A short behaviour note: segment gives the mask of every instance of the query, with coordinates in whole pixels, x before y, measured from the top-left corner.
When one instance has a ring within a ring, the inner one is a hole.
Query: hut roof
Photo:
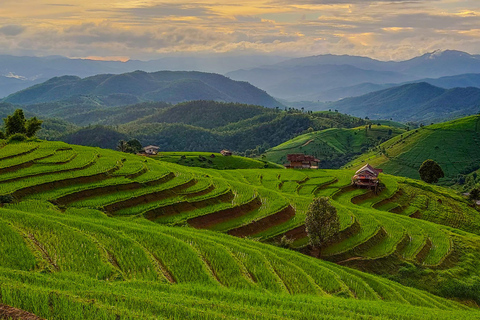
[[[376,178],[379,174],[379,173],[383,171],[384,170],[378,169],[376,169],[372,167],[372,166],[367,163],[366,165],[359,169],[356,173],[356,175],[367,172],[375,176]]]
[[[149,149],[160,149],[160,147],[151,145],[147,146],[143,148],[144,150]]]
[[[315,162],[320,162],[320,160],[316,159],[314,156],[302,154],[301,153],[299,154],[288,154],[287,157],[288,161],[293,162]]]

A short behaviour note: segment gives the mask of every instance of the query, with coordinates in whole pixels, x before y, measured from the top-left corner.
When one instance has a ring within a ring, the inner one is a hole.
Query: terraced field
[[[334,128],[303,134],[270,149],[265,154],[265,159],[276,163],[283,164],[287,162],[287,154],[302,153],[312,155],[321,160],[320,165],[326,168],[338,168],[354,156],[362,153],[382,142],[405,132],[404,130],[398,127],[374,124],[366,127],[364,126],[348,129],[344,128]]]
[[[458,175],[472,173],[480,168],[480,115],[475,115],[443,123],[427,126],[406,132],[385,142],[376,150],[362,155],[345,166],[349,168],[359,168],[367,162],[392,174],[411,178],[419,179],[418,169],[425,160],[432,159],[439,163],[446,175],[440,182],[446,185],[450,185],[456,182]]]
[[[480,317],[476,311],[457,311],[465,306],[379,277],[343,267],[341,264],[375,272],[371,265],[398,265],[388,271],[397,272],[399,263],[414,265],[435,275],[434,283],[461,272],[468,278],[478,276],[474,268],[465,273],[463,266],[478,261],[480,215],[459,197],[444,188],[430,188],[421,182],[385,175],[380,178],[386,187],[379,195],[349,188],[352,170],[299,171],[275,169],[218,170],[191,168],[147,158],[112,151],[53,142],[32,141],[5,145],[0,148],[0,194],[5,203],[0,210],[0,302],[50,318],[60,318],[57,314],[69,314],[69,319],[154,318],[244,318],[301,319],[305,312],[330,319],[369,318],[373,315],[387,319],[471,319]],[[294,246],[309,254],[304,224],[305,213],[313,196],[330,196],[340,215],[342,231],[322,252],[323,258],[339,264],[315,259],[294,251],[281,249],[258,241],[275,242],[283,235],[295,240]],[[398,314],[398,304],[409,305],[408,311]],[[473,299],[468,294],[462,299]]]

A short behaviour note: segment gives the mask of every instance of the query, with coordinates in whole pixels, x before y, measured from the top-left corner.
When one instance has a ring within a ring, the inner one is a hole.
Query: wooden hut
[[[232,152],[228,150],[224,149],[223,151],[222,149],[220,153],[224,156],[232,156]]]
[[[148,155],[156,155],[158,152],[160,148],[157,146],[150,145],[143,148],[143,152]]]
[[[286,159],[290,162],[286,164],[284,164],[285,168],[290,169],[318,169],[318,167],[320,160],[316,159],[314,156],[302,154],[288,154]]]
[[[383,172],[383,170],[374,168],[367,163],[367,164],[358,170],[352,178],[352,185],[362,188],[366,188],[377,189],[379,184],[379,178],[378,180],[379,173]]]

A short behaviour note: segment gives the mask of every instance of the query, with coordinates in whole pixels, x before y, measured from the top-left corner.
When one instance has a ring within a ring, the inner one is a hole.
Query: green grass
[[[302,153],[312,155],[319,159],[321,167],[330,168],[337,168],[353,157],[375,146],[381,142],[403,133],[403,129],[387,126],[374,124],[369,128],[361,127],[349,129],[337,128],[333,128],[301,135],[268,150],[265,154],[266,160],[281,164],[287,163],[287,154]]]
[[[357,168],[368,162],[375,166],[380,167],[390,174],[412,178],[419,179],[418,169],[423,162],[428,159],[433,159],[441,166],[446,176],[440,180],[441,184],[450,185],[455,183],[458,175],[471,173],[479,168],[480,154],[480,139],[478,133],[480,129],[479,123],[480,116],[472,116],[444,123],[427,126],[406,132],[382,144],[380,148],[386,151],[382,154],[379,149],[365,154],[347,164],[345,167]]]
[[[153,158],[161,161],[179,164],[190,167],[198,167],[222,170],[233,169],[254,169],[273,168],[278,169],[283,167],[277,164],[271,162],[232,155],[234,156],[224,156],[219,153],[199,152],[162,152]]]
[[[386,188],[378,194],[368,194],[366,190],[348,188],[353,170],[314,170],[254,169],[219,170],[186,166],[112,151],[45,142],[35,142],[36,149],[26,154],[8,152],[9,157],[1,161],[19,161],[51,152],[50,161],[38,161],[10,172],[0,173],[0,193],[18,195],[13,203],[0,207],[0,255],[0,276],[8,280],[9,285],[0,284],[1,300],[50,317],[52,312],[68,312],[60,306],[80,306],[93,298],[98,305],[72,312],[72,317],[107,318],[112,310],[124,317],[169,317],[180,309],[195,318],[220,317],[224,314],[236,318],[298,318],[302,310],[287,306],[282,314],[266,305],[259,306],[251,297],[275,301],[280,295],[288,303],[302,299],[310,302],[314,311],[324,300],[337,301],[333,296],[369,301],[380,300],[408,306],[407,310],[414,310],[414,305],[432,310],[459,308],[459,304],[449,302],[431,294],[395,283],[380,277],[361,273],[289,250],[281,249],[259,241],[275,242],[281,235],[303,226],[308,206],[315,196],[330,196],[338,212],[345,237],[322,250],[323,257],[336,261],[354,258],[348,265],[394,278],[400,282],[452,298],[471,300],[479,299],[472,287],[460,296],[447,290],[445,279],[457,279],[468,284],[480,275],[474,266],[480,258],[480,216],[462,197],[451,190],[413,180],[383,174],[379,177]],[[225,234],[230,230],[255,224],[262,219],[273,216],[290,206],[295,211],[294,218],[263,226],[251,236],[257,241],[235,238]],[[206,227],[214,231],[198,230],[189,227],[190,219],[222,212],[236,215]],[[208,291],[217,294],[213,308],[201,303],[187,304]],[[172,303],[162,304],[161,314],[150,304],[157,297],[170,297]],[[301,234],[294,242],[294,247],[308,252],[306,236]],[[75,199],[59,208],[52,204],[67,195]],[[391,317],[382,309],[371,310],[365,316]],[[233,303],[234,309],[227,308],[235,295],[246,298],[244,305]],[[40,301],[47,301],[34,306],[28,303],[37,293]],[[59,306],[52,309],[52,292],[56,292]],[[406,213],[418,211],[420,219],[410,218]],[[82,284],[92,285],[94,289],[82,292]],[[400,271],[411,265],[415,273]],[[400,208],[399,213],[388,212],[393,207]],[[110,208],[107,215],[97,209]],[[155,217],[150,222],[143,217]],[[343,309],[331,316],[339,316]]]

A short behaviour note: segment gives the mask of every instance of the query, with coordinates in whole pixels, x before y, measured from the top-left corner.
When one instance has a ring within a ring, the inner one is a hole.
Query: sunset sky
[[[61,55],[71,57],[88,57],[98,59],[152,59],[166,55],[199,53],[258,54],[271,54],[283,56],[304,56],[330,53],[368,56],[384,60],[409,58],[438,49],[454,49],[480,55],[480,0],[389,0],[381,1],[359,0],[261,0],[231,1],[199,0],[195,1],[117,0],[92,1],[88,0],[0,0],[0,54],[29,55],[43,56],[50,55]]]

